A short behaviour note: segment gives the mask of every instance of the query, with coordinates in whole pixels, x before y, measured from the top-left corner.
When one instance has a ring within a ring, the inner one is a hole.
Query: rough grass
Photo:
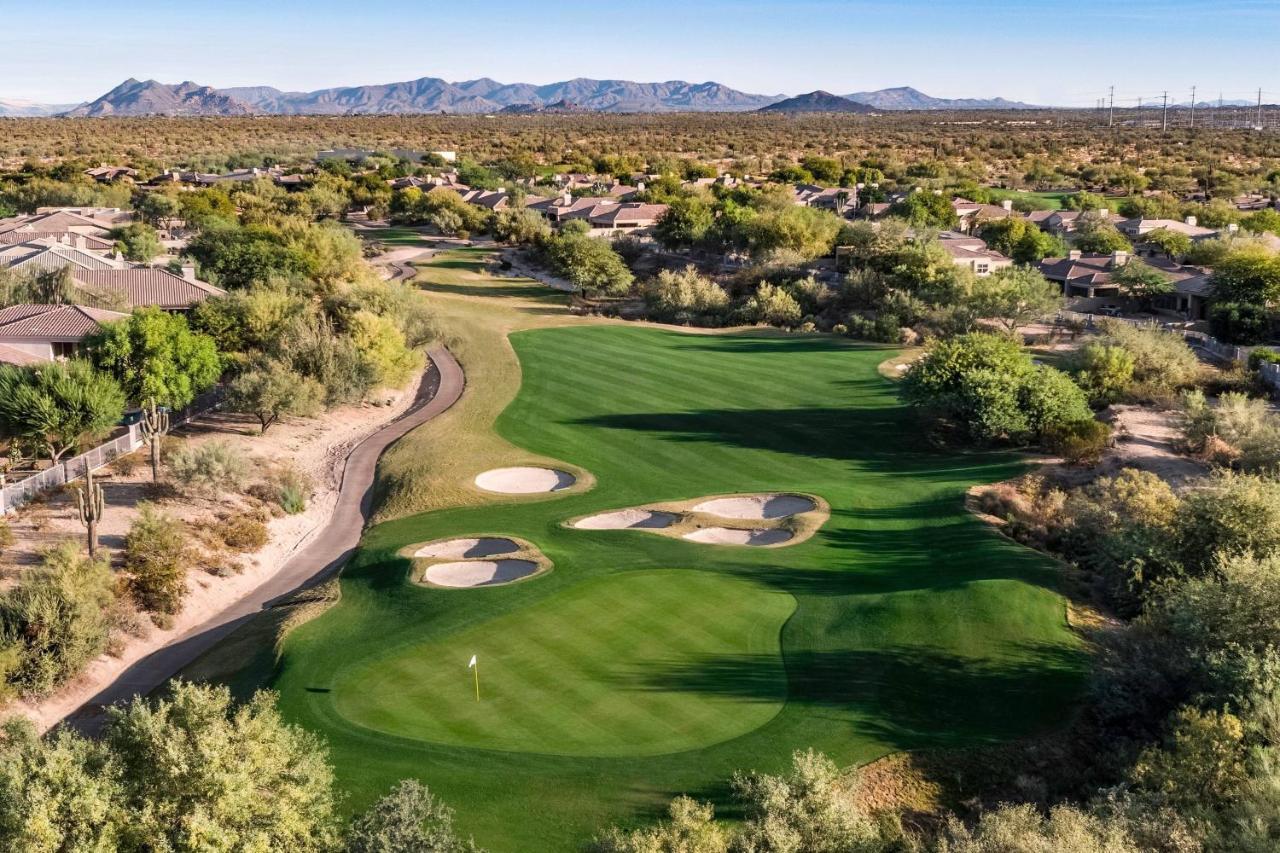
[[[341,603],[289,634],[271,678],[287,718],[325,735],[350,809],[360,809],[402,777],[420,777],[457,810],[461,828],[493,851],[576,850],[602,824],[651,820],[676,792],[712,799],[731,818],[724,782],[736,769],[780,770],[792,750],[813,746],[849,766],[905,749],[971,747],[1050,728],[1065,719],[1080,683],[1082,662],[1049,561],[999,536],[963,508],[968,486],[1006,479],[1022,469],[1015,457],[933,450],[876,367],[893,352],[833,338],[753,332],[706,336],[569,318],[556,295],[510,279],[490,279],[477,268],[479,253],[455,253],[421,274],[468,375],[468,389],[456,408],[402,440],[382,462],[382,516],[343,575]],[[831,505],[831,518],[813,538],[790,548],[755,549],[701,545],[636,531],[580,531],[561,522],[597,511],[737,491],[794,491],[819,495]],[[457,591],[413,586],[401,549],[412,542],[481,534],[514,536],[535,543],[557,567],[545,576],[505,587]],[[530,500],[483,495],[468,484],[480,469],[525,463],[580,467],[597,478],[592,491]],[[466,702],[470,654],[480,653],[485,700]]]

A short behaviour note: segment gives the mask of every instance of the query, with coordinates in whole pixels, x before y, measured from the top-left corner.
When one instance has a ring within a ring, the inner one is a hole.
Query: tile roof
[[[587,217],[593,225],[601,225],[605,227],[620,225],[626,223],[641,224],[655,222],[668,208],[667,204],[624,203],[599,206],[604,209],[593,210]]]
[[[87,287],[124,294],[131,307],[155,306],[168,310],[186,309],[212,296],[222,296],[226,292],[205,282],[189,280],[158,268],[143,267],[118,270],[77,270],[73,272],[74,279]]]
[[[98,330],[102,324],[127,318],[128,314],[76,305],[45,305],[22,304],[0,309],[0,341],[47,340],[79,341]]]
[[[5,232],[0,230],[0,245],[12,245],[45,240],[60,240],[67,236],[67,232],[62,232],[19,229]],[[82,242],[85,249],[103,252],[112,250],[115,246],[112,241],[95,236],[81,234]]]
[[[27,366],[45,363],[46,360],[38,356],[20,349],[16,347],[0,344],[0,363],[21,366]]]
[[[0,266],[15,269],[37,268],[47,270],[60,269],[67,266],[88,270],[122,269],[129,266],[123,261],[55,241],[41,240],[0,248]]]

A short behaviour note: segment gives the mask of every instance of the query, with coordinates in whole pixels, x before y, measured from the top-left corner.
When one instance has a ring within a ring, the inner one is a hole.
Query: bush
[[[346,853],[482,853],[470,840],[463,841],[456,835],[453,825],[453,811],[433,796],[427,787],[416,780],[409,779],[402,781],[364,813],[355,817],[347,834]]]
[[[796,325],[801,320],[802,314],[800,306],[793,296],[782,288],[762,281],[754,294],[742,306],[742,315],[747,322],[789,327]]]
[[[149,503],[143,503],[138,505],[139,515],[132,524],[125,541],[125,568],[130,574],[128,589],[140,608],[155,613],[175,615],[181,608],[186,586],[185,579],[188,556],[186,529],[181,521],[159,511]]]
[[[1248,368],[1253,371],[1258,371],[1262,363],[1275,364],[1280,363],[1280,351],[1268,348],[1256,348],[1250,351],[1248,358]]]
[[[7,521],[0,519],[0,555],[15,543],[15,536],[10,526]]]
[[[114,580],[106,558],[92,560],[82,554],[76,545],[65,543],[45,553],[41,567],[23,574],[15,587],[0,597],[0,637],[4,638],[0,660],[3,666],[3,681],[7,689],[34,696],[47,695],[106,649],[110,628],[107,612],[114,600]]]
[[[217,531],[224,544],[233,550],[243,553],[256,552],[266,545],[269,539],[269,532],[262,518],[254,514],[248,512],[235,514],[220,520]]]
[[[1132,357],[1134,385],[1131,390],[1134,395],[1156,398],[1170,398],[1177,391],[1195,384],[1201,372],[1201,362],[1182,337],[1174,333],[1151,327],[1139,327],[1115,321],[1105,321],[1102,325],[1102,344],[1123,348]]]
[[[1135,364],[1132,354],[1121,346],[1090,342],[1083,347],[1077,355],[1072,368],[1076,380],[1094,405],[1105,405],[1121,399],[1127,394],[1133,383]]]
[[[283,465],[270,472],[259,489],[254,490],[255,495],[276,504],[287,514],[297,514],[305,511],[308,499],[314,488],[310,476],[290,465]]]
[[[1213,305],[1209,318],[1211,333],[1219,339],[1229,343],[1241,345],[1253,345],[1269,339],[1271,330],[1271,316],[1267,306],[1240,302],[1224,302]]]
[[[1202,486],[1188,493],[1181,503],[1176,527],[1182,566],[1193,575],[1208,572],[1220,558],[1230,558],[1248,554],[1267,556],[1280,552],[1280,482],[1255,475],[1225,472],[1215,476]]]
[[[1183,394],[1180,429],[1187,446],[1192,452],[1219,464],[1231,464],[1245,471],[1275,473],[1280,466],[1280,417],[1273,413],[1267,401],[1236,392],[1222,393],[1216,406],[1210,405],[1202,392],[1194,391]]]
[[[210,441],[196,445],[186,443],[171,452],[167,461],[171,477],[183,487],[193,491],[207,494],[237,492],[243,489],[250,470],[244,455],[223,441]]]
[[[1110,443],[1112,429],[1109,425],[1093,419],[1054,425],[1046,429],[1044,439],[1046,448],[1062,457],[1070,465],[1094,464],[1100,460],[1103,453]]]
[[[692,265],[679,272],[661,270],[656,278],[646,285],[643,292],[646,302],[656,318],[670,322],[721,321],[729,305],[729,294],[712,280],[700,275]]]

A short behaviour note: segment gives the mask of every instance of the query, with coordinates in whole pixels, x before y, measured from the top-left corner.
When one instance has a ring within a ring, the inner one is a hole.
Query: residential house
[[[1047,279],[1059,283],[1073,310],[1090,311],[1121,298],[1119,285],[1112,280],[1113,273],[1130,261],[1130,255],[1123,251],[1100,255],[1087,255],[1073,249],[1066,258],[1046,258],[1037,266]],[[1202,267],[1183,266],[1165,259],[1152,259],[1145,262],[1161,272],[1174,286],[1174,292],[1156,298],[1153,307],[1159,312],[1173,314],[1184,320],[1196,321],[1205,320],[1212,295],[1211,271]]]
[[[830,210],[840,216],[851,215],[858,207],[858,190],[854,187],[835,187],[829,188],[808,184],[798,184],[793,187],[793,194],[796,205]]]
[[[1154,231],[1163,230],[1184,235],[1194,241],[1207,239],[1218,236],[1219,232],[1215,229],[1199,226],[1196,216],[1187,216],[1184,220],[1136,218],[1125,220],[1117,224],[1118,229],[1133,240],[1137,241]]]
[[[0,267],[21,270],[53,270],[69,266],[76,269],[95,270],[128,268],[128,264],[116,254],[109,255],[87,247],[85,243],[93,238],[69,234],[51,238],[41,238],[10,245],[0,245]]]
[[[669,205],[634,202],[624,202],[619,204],[601,206],[588,215],[588,220],[594,230],[617,231],[634,231],[652,228],[667,210]]]
[[[1011,200],[1006,200],[996,205],[975,202],[955,196],[952,201],[952,206],[958,220],[957,230],[964,233],[971,233],[983,222],[1004,219],[1018,215],[1014,213]]]
[[[19,304],[0,309],[0,362],[21,365],[36,364],[74,356],[85,339],[99,330],[102,324],[127,318],[126,314],[78,305],[45,305]]]
[[[85,175],[100,183],[110,183],[120,180],[127,180],[132,181],[137,178],[138,174],[137,170],[128,167],[110,166],[103,165],[98,167],[84,170]]]
[[[1028,219],[1046,232],[1059,235],[1073,233],[1076,229],[1083,212],[1074,210],[1058,210],[1054,211],[1036,211],[1029,214]],[[1093,212],[1096,216],[1117,226],[1126,221],[1125,217],[1112,213],[1108,208],[1100,208]]]
[[[989,248],[982,239],[959,232],[943,232],[938,235],[939,243],[951,256],[956,266],[968,269],[977,276],[984,277],[999,269],[1013,266],[1013,260],[999,252]]]
[[[197,279],[192,268],[184,268],[183,275],[176,275],[164,269],[149,267],[132,267],[124,269],[91,270],[73,269],[73,278],[87,290],[102,294],[113,294],[132,309],[150,306],[158,307],[169,312],[182,313],[190,310],[197,304],[211,297],[225,296],[225,291],[210,284]]]

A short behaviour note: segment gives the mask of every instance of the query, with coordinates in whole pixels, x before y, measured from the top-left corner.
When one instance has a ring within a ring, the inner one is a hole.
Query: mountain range
[[[0,117],[34,117],[55,115],[63,113],[74,108],[75,104],[44,104],[22,99],[6,99],[0,98]]]
[[[86,117],[160,115],[181,116],[411,114],[438,113],[472,114],[583,111],[608,112],[747,112],[794,100],[784,95],[765,95],[742,92],[715,82],[694,83],[674,81],[644,83],[621,80],[576,79],[549,84],[503,83],[487,78],[456,82],[425,76],[415,80],[377,85],[332,88],[306,92],[283,91],[269,86],[215,88],[188,81],[176,85],[131,78],[95,100],[73,107],[0,101],[0,115],[59,115]],[[1002,99],[943,99],[930,97],[908,86],[842,96],[821,92],[800,96],[800,106],[781,111],[823,111],[866,112],[840,102],[846,101],[880,110],[919,109],[1021,109],[1029,105]]]

